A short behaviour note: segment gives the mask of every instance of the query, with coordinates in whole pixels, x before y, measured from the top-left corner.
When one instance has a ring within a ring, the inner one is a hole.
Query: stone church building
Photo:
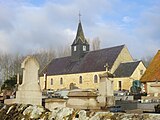
[[[146,68],[142,62],[143,61],[134,61],[127,48],[125,45],[121,45],[94,51],[90,51],[90,46],[88,42],[85,38],[82,27],[81,21],[79,21],[77,32],[76,36],[71,46],[71,56],[53,59],[44,69],[40,75],[40,83],[41,89],[55,89],[53,90],[62,89],[70,89],[72,85],[73,86],[78,88],[85,89],[91,88],[96,89],[98,88],[99,84],[100,75],[105,73],[109,71],[114,77],[108,78],[113,80],[114,84],[114,90],[129,90],[132,84],[133,80],[139,80],[143,74]]]

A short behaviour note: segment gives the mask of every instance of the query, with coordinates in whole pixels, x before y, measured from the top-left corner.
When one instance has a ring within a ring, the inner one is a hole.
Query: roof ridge
[[[108,49],[114,48],[121,47],[123,46],[124,48],[125,44],[122,45],[119,45],[111,47],[99,49],[98,50],[88,51],[91,52],[95,52]]]
[[[123,63],[132,63],[141,62],[143,60],[139,60],[137,61],[132,61],[120,62]]]
[[[64,57],[58,57],[53,59],[53,60],[57,59],[61,59],[71,57],[73,56],[66,56]]]

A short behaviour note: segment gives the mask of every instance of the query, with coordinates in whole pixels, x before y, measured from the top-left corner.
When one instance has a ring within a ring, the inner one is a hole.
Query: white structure
[[[23,79],[22,84],[18,86],[18,91],[16,93],[16,103],[28,104],[37,105],[41,105],[42,103],[42,93],[40,89],[40,87],[38,83],[38,76],[39,64],[36,59],[30,56],[28,56],[23,62],[21,65],[21,67],[23,70]]]

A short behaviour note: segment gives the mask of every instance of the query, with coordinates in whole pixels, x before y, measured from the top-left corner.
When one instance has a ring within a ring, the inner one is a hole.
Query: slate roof
[[[159,50],[156,55],[155,55],[153,59],[146,70],[144,74],[141,78],[141,82],[149,82],[156,81],[156,80],[160,81],[160,50]]]
[[[42,71],[40,75],[43,76],[43,73],[47,73],[47,75],[58,75],[67,74],[80,73],[91,72],[104,71],[107,69],[104,66],[107,62],[109,66],[109,69],[112,68],[112,67],[114,63],[121,51],[124,47],[124,45],[120,45],[122,46],[119,46],[103,49],[95,51],[93,51],[86,53],[84,57],[79,60],[75,60],[73,56],[66,57],[54,59],[50,62],[46,68]]]
[[[115,77],[130,77],[132,75],[136,68],[139,64],[141,61],[137,61],[135,62],[129,62],[121,63],[115,71],[114,73]]]

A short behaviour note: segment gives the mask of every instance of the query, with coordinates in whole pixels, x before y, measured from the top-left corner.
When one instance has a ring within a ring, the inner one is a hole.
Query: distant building
[[[71,47],[71,56],[60,58],[54,59],[45,67],[43,71],[40,75],[40,84],[42,89],[64,89],[64,88],[68,89],[74,86],[78,88],[86,89],[89,88],[97,89],[99,85],[100,74],[102,74],[108,70],[111,74],[115,75],[115,78],[109,78],[114,80],[114,90],[122,90],[124,89],[129,90],[132,84],[132,81],[135,80],[140,79],[142,75],[146,68],[145,68],[144,64],[140,61],[134,61],[127,48],[125,45],[123,45],[107,48],[94,51],[89,51],[90,46],[88,42],[85,38],[82,27],[81,21],[79,21],[77,33],[75,39],[72,44]]]
[[[142,75],[141,82],[145,83],[144,84],[144,87],[146,92],[149,93],[160,93],[160,50],[159,50],[152,60],[143,76]]]
[[[134,62],[130,62],[120,63],[120,64],[116,70],[115,69],[114,75],[115,73],[114,81],[115,85],[114,83],[114,89],[117,90],[121,89],[125,89],[129,90],[132,85],[133,80],[140,80],[140,79],[144,73],[146,69],[142,61],[132,61]]]

